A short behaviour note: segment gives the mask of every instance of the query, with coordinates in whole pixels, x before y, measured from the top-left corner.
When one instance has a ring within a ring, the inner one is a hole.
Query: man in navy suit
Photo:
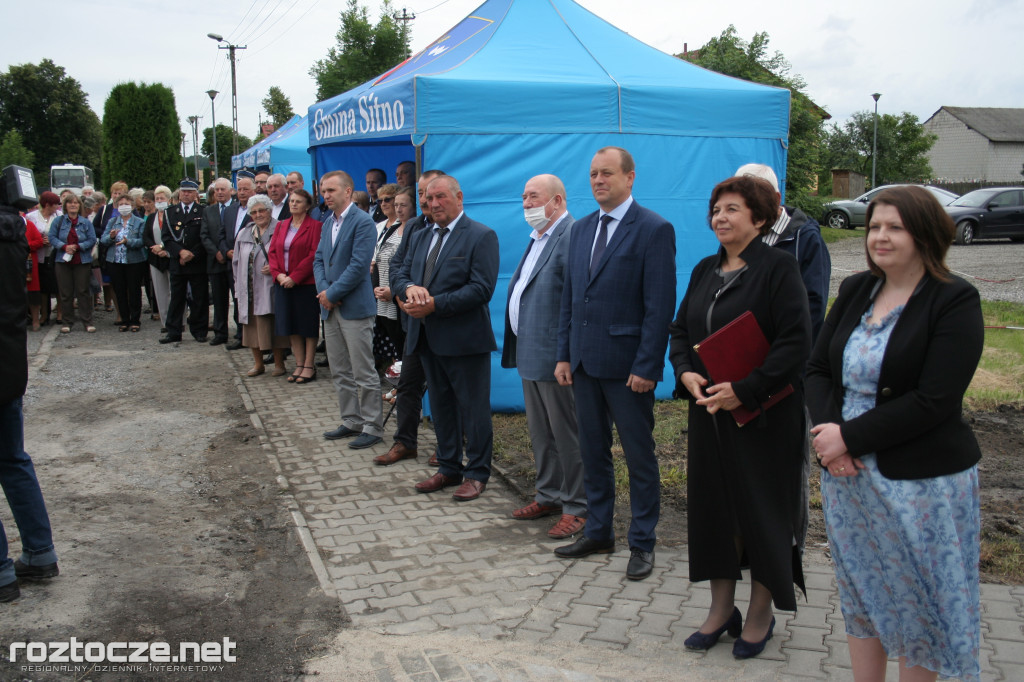
[[[499,264],[498,237],[492,229],[467,217],[463,212],[463,195],[457,179],[442,175],[429,182],[426,197],[434,224],[431,230],[422,229],[410,238],[408,251],[394,284],[409,319],[405,352],[418,351],[425,372],[438,445],[439,472],[415,486],[419,492],[428,493],[459,484],[452,497],[459,502],[476,499],[483,491],[490,475],[493,439],[490,409],[490,354],[496,347],[488,306],[496,283]],[[463,435],[466,461],[463,465]]]
[[[551,538],[564,539],[583,529],[587,513],[572,386],[559,386],[554,375],[557,352],[557,336],[551,333],[558,325],[568,249],[574,219],[567,211],[564,183],[555,175],[539,175],[527,181],[523,193],[524,218],[533,229],[528,247],[510,281],[506,309],[502,367],[517,367],[522,381],[525,407],[537,474],[535,500],[511,513],[515,519],[527,520],[560,513],[559,521],[547,532]]]
[[[376,237],[376,226],[369,217],[352,204],[353,181],[344,171],[334,171],[323,175],[321,189],[330,212],[322,225],[320,241],[314,259],[313,268],[324,327],[326,351],[338,399],[342,422],[338,428],[323,435],[329,440],[354,437],[349,447],[353,449],[368,448],[380,442],[383,431],[380,380],[375,368],[372,347],[373,327],[377,309],[369,273]]]
[[[611,452],[613,420],[620,437],[629,474],[632,519],[628,534],[631,553],[626,576],[636,581],[650,576],[654,561],[655,530],[660,512],[660,474],[654,451],[654,388],[663,376],[669,324],[675,308],[675,238],[673,226],[661,216],[636,204],[631,194],[636,165],[628,151],[617,147],[604,147],[593,156],[590,172],[591,190],[601,209],[576,222],[572,232],[558,334],[558,362],[554,373],[560,384],[574,386],[589,517],[582,537],[572,544],[555,549],[556,556],[571,558],[615,551],[614,525],[615,480]]]
[[[204,343],[207,339],[209,317],[207,263],[206,251],[201,239],[202,217],[202,208],[198,201],[198,183],[190,178],[184,178],[179,185],[179,204],[168,207],[162,233],[162,240],[170,259],[170,299],[165,324],[167,335],[159,340],[161,344],[180,342],[182,338],[182,319],[185,311],[187,290],[191,288],[192,296],[188,319],[189,328],[196,341]]]

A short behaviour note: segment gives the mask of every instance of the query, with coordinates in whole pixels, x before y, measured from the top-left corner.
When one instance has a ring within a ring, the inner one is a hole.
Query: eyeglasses
[[[386,197],[384,198],[380,198],[380,203],[390,203],[394,201],[394,197]]]

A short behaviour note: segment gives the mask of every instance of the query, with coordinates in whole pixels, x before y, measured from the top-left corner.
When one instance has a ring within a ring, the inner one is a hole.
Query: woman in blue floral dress
[[[884,680],[887,657],[900,658],[900,680],[934,680],[937,676],[979,679],[979,570],[980,519],[977,462],[981,452],[970,428],[962,417],[962,400],[981,355],[984,334],[979,295],[974,287],[950,273],[943,260],[954,235],[954,223],[928,191],[907,185],[878,194],[867,210],[866,250],[870,270],[845,279],[813,352],[807,378],[807,399],[813,422],[814,445],[822,466],[822,497],[855,680]]]

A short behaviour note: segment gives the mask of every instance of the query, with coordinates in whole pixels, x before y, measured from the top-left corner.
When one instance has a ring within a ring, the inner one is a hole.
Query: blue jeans
[[[26,564],[40,566],[57,562],[48,515],[31,459],[24,449],[24,428],[21,396],[15,400],[0,406],[0,481],[20,534],[22,548],[21,561]],[[0,522],[0,585],[7,585],[15,580],[13,561],[8,556],[8,540],[2,524]]]

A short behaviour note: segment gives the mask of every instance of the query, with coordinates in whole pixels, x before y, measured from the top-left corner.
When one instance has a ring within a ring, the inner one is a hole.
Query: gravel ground
[[[952,246],[947,255],[947,263],[954,272],[976,286],[983,299],[1024,303],[1024,244],[1006,241],[976,242],[968,246]],[[830,296],[835,298],[840,283],[847,277],[867,268],[862,237],[848,239],[830,244],[829,249],[832,261]],[[862,236],[864,230],[857,230]]]

